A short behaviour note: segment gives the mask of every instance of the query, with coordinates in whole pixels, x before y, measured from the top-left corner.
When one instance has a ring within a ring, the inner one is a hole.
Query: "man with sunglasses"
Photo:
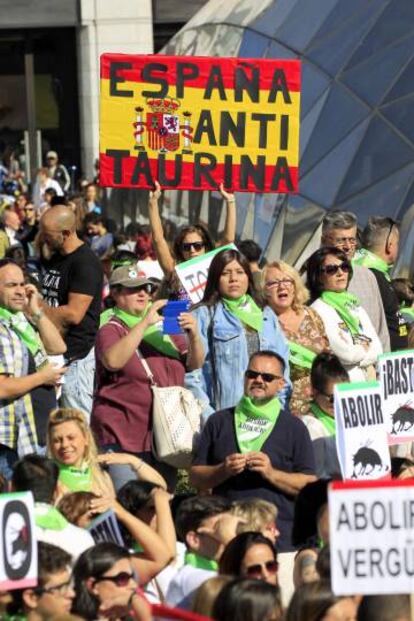
[[[10,619],[23,618],[29,621],[46,621],[58,615],[64,615],[70,612],[75,593],[71,581],[71,557],[68,553],[54,545],[40,542],[38,546],[38,586],[11,591],[12,602],[8,607],[8,615],[1,618]]]
[[[331,353],[323,352],[316,356],[313,362],[310,375],[313,400],[310,405],[310,412],[301,418],[308,430],[311,437],[314,453],[317,478],[337,478],[340,473],[340,467],[337,455],[336,444],[336,423],[334,415],[334,388],[336,384],[349,382],[349,375],[340,362],[337,356]]]
[[[217,412],[210,417],[205,425],[191,470],[191,482],[200,489],[213,489],[214,493],[232,500],[245,499],[251,497],[261,498],[275,504],[278,510],[278,527],[280,534],[277,545],[280,552],[292,551],[291,533],[293,522],[294,498],[307,483],[315,480],[313,451],[309,434],[302,422],[288,411],[282,409],[277,396],[284,386],[284,363],[281,357],[271,351],[259,351],[251,356],[245,375],[244,394],[237,407]]]
[[[369,218],[367,224],[362,233],[361,238],[363,249],[357,263],[368,268],[375,277],[380,291],[390,338],[391,350],[396,351],[408,348],[408,329],[406,321],[400,311],[398,297],[392,285],[390,272],[398,256],[399,246],[399,226],[394,220],[388,217],[374,216]]]
[[[353,265],[353,275],[347,291],[358,297],[362,306],[366,311],[379,338],[384,352],[390,351],[390,338],[381,295],[375,277],[367,267],[359,264],[354,259],[358,245],[357,232],[357,219],[352,212],[340,210],[331,210],[324,216],[322,223],[322,229],[321,246],[329,246],[337,248],[342,251]]]
[[[34,257],[36,253],[34,242],[38,232],[39,227],[37,221],[35,208],[33,203],[28,202],[23,208],[24,217],[20,227],[17,232],[16,237],[23,247],[25,253],[26,259],[29,257]]]

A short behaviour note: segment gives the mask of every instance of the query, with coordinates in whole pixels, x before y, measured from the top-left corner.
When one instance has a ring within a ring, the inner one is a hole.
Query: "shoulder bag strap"
[[[151,386],[155,386],[156,384],[153,374],[146,360],[144,359],[139,350],[139,348],[137,348],[136,353],[138,358],[141,362],[144,369],[149,379]]]
[[[151,385],[156,385],[156,383],[154,377],[146,360],[142,357],[141,353],[137,347],[136,354],[142,365],[147,375]],[[129,333],[128,332],[128,329],[121,323],[117,321],[113,321],[112,319],[106,324],[112,324],[125,329],[125,334]]]
[[[210,306],[208,310],[210,320],[207,331],[207,337],[210,354],[212,374],[212,384],[214,401],[215,407],[217,404],[217,377],[215,359],[214,343],[213,334],[213,324],[214,318],[217,308],[215,305],[213,313]]]

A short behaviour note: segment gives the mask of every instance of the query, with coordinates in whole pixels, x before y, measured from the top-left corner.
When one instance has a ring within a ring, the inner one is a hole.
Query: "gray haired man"
[[[353,262],[353,275],[348,290],[359,298],[361,304],[369,316],[381,342],[384,352],[390,351],[390,338],[381,295],[375,276],[368,268],[357,265]],[[353,260],[357,247],[357,219],[353,213],[340,210],[334,210],[327,213],[322,222],[322,231],[321,246],[334,246],[343,251],[349,260]]]

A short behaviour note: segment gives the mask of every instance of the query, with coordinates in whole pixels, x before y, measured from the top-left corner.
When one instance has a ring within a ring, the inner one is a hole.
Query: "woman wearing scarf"
[[[187,375],[186,385],[205,404],[204,417],[215,411],[235,406],[243,395],[243,379],[250,355],[256,351],[266,349],[278,353],[285,362],[285,384],[279,395],[282,405],[286,405],[291,389],[289,376],[288,347],[275,314],[268,305],[264,307],[254,287],[248,260],[236,250],[226,250],[217,254],[211,263],[203,299],[193,312],[198,324],[206,355],[203,368]]]
[[[133,454],[156,468],[166,479],[170,488],[174,487],[176,472],[173,468],[157,462],[151,451],[152,437],[151,425],[152,393],[149,379],[140,358],[145,359],[158,386],[163,387],[183,385],[186,368],[192,370],[202,366],[204,358],[202,342],[199,338],[196,322],[190,313],[182,313],[178,320],[186,335],[167,336],[162,334],[161,319],[158,311],[166,304],[166,300],[151,301],[152,281],[139,277],[135,267],[125,266],[114,270],[110,279],[111,294],[116,303],[111,318],[99,330],[96,341],[97,379],[91,426],[96,435],[99,446],[106,450],[120,451]]]
[[[308,430],[311,438],[314,452],[316,475],[320,478],[333,478],[340,474],[340,466],[338,460],[336,446],[336,422],[334,416],[334,388],[336,384],[349,382],[349,376],[337,357],[333,354],[327,353],[320,353],[314,360],[311,371],[311,385],[313,400],[310,404],[308,414],[301,418]]]
[[[337,248],[329,247],[323,247],[318,250],[309,258],[307,266],[307,285],[311,294],[312,308],[316,310],[322,319],[329,339],[329,344],[332,352],[337,355],[340,361],[348,373],[351,381],[365,381],[376,377],[375,367],[378,357],[382,352],[382,347],[379,339],[366,312],[361,306],[357,297],[347,291],[349,282],[352,277],[352,265],[343,252]]]
[[[314,309],[304,306],[309,298],[309,293],[303,283],[299,274],[294,268],[283,262],[279,261],[266,265],[263,271],[264,294],[269,305],[278,317],[279,323],[289,344],[290,375],[293,387],[292,396],[290,402],[290,412],[295,415],[303,415],[307,413],[311,402],[310,371],[315,356],[322,351],[329,350],[329,343],[322,320]]]

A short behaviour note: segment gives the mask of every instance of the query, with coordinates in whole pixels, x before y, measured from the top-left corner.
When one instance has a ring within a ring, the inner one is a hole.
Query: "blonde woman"
[[[309,298],[309,293],[302,281],[298,272],[292,267],[282,261],[267,264],[263,272],[263,290],[268,304],[276,314],[283,333],[288,341],[290,354],[289,360],[290,366],[290,375],[293,386],[290,408],[292,413],[300,416],[307,413],[312,399],[310,381],[310,371],[313,360],[317,354],[323,351],[329,351],[329,343],[323,322],[315,310],[305,305]]]
[[[93,436],[82,412],[71,408],[61,408],[52,411],[49,416],[48,427],[48,454],[55,460],[59,467],[59,498],[68,492],[83,491],[90,491],[100,496],[115,497],[115,491],[109,474],[102,469],[101,465],[119,464],[130,465],[139,479],[151,481],[165,489],[166,485],[165,481],[155,470],[133,455],[119,453],[98,455],[97,449]]]

